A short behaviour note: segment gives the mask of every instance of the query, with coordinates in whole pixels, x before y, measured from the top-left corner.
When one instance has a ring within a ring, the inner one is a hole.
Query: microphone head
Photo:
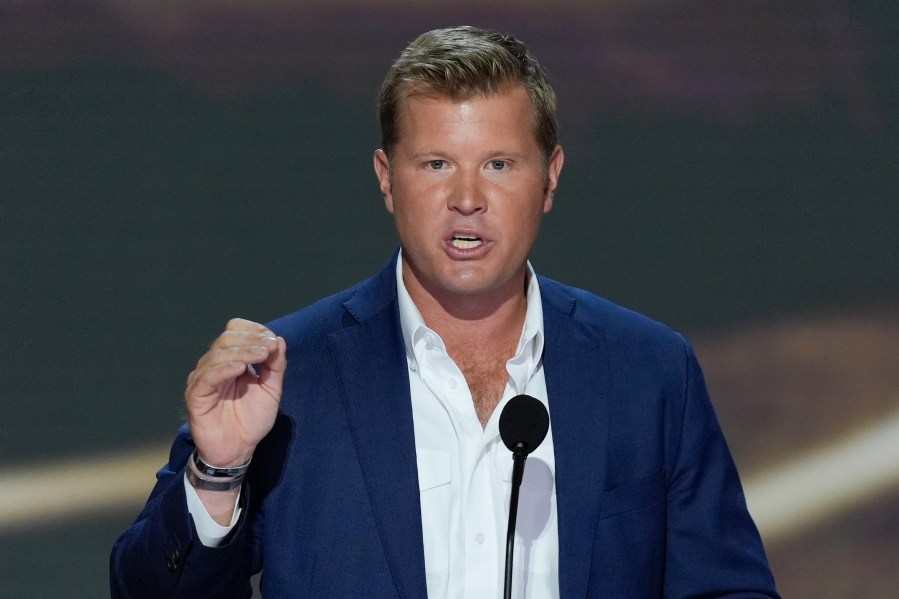
[[[530,454],[540,445],[546,436],[549,426],[549,415],[543,403],[533,397],[526,395],[519,395],[509,400],[501,413],[499,421],[499,431],[503,442],[510,451],[523,451],[525,455]]]

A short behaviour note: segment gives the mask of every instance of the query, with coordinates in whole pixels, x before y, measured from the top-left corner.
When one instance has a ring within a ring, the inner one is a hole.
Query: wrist
[[[251,459],[240,465],[223,467],[210,464],[203,459],[195,448],[189,458],[186,471],[188,480],[195,489],[214,491],[231,491],[241,486],[249,467]]]

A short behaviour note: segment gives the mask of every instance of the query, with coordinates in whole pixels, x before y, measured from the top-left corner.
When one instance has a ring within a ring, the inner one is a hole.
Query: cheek
[[[441,205],[428,190],[422,190],[406,189],[401,197],[394,194],[393,201],[394,215],[407,223],[410,227],[419,228],[433,228],[441,216]]]
[[[404,204],[398,203],[395,207],[393,214],[395,221],[395,225],[402,241],[408,243],[427,238],[429,235],[429,219],[425,218],[414,206],[409,206]]]
[[[518,214],[518,219],[517,226],[510,232],[518,236],[525,245],[533,241],[538,235],[544,212],[542,203],[530,206],[527,210],[521,210]]]
[[[538,198],[532,197],[530,201],[524,206],[520,206],[516,213],[522,227],[528,229],[538,227],[543,216],[548,210],[547,205],[543,197]]]

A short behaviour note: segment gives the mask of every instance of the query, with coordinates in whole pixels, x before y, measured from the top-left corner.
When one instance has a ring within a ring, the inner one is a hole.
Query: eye
[[[433,170],[442,170],[446,165],[445,161],[437,159],[438,160],[432,160],[428,162],[428,167]]]
[[[490,167],[494,170],[495,170],[499,171],[504,169],[506,165],[506,161],[502,160],[492,160],[490,163]]]

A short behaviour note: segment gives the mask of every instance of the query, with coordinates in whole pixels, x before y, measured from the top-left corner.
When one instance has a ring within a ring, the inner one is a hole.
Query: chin
[[[474,297],[494,293],[504,288],[509,279],[500,278],[495,275],[491,276],[477,270],[469,269],[463,271],[454,273],[453,277],[444,281],[443,289],[448,292],[461,296]]]

